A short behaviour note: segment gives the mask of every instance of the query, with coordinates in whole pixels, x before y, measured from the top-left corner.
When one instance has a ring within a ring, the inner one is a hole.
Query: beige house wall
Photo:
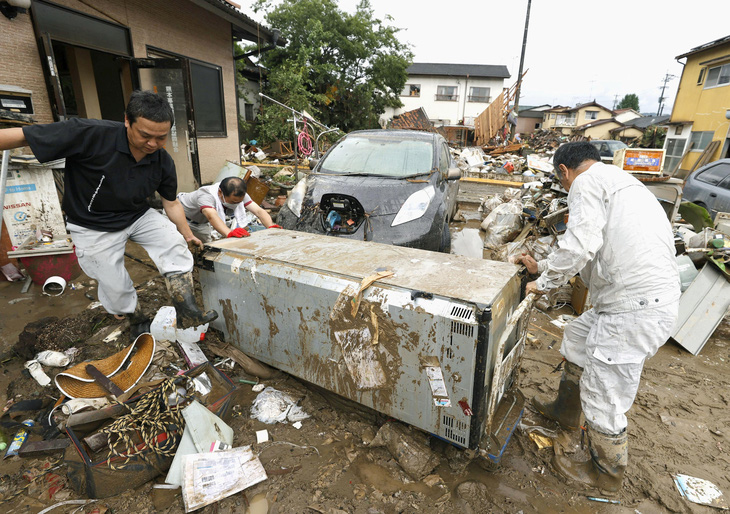
[[[221,67],[226,127],[226,137],[198,137],[198,143],[202,183],[213,181],[227,160],[240,161],[233,53],[233,43],[230,23],[208,11],[184,0],[97,0],[83,3],[78,0],[54,0],[58,4],[97,18],[129,27],[132,40],[134,57],[147,57],[147,47],[150,46]],[[29,14],[19,14],[13,21],[0,15],[0,83],[18,86],[32,91],[37,121],[41,123],[53,122],[53,118],[36,42]],[[93,107],[88,116],[93,117]]]
[[[600,120],[609,119],[614,116],[612,112],[596,106],[581,107],[577,112],[576,123],[577,126],[583,125]],[[598,111],[596,118],[590,119],[586,118],[586,111]]]
[[[612,139],[610,130],[618,127],[621,125],[618,123],[612,122],[610,123],[606,123],[593,127],[586,129],[580,132],[586,137],[590,137],[592,139]]]

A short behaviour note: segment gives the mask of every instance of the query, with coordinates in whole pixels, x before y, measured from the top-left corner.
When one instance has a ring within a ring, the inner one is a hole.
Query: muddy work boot
[[[557,397],[553,402],[544,401],[535,396],[532,400],[533,407],[542,415],[547,418],[558,422],[563,429],[568,430],[576,430],[580,425],[581,409],[579,381],[584,369],[566,360],[563,371],[558,391]]]
[[[605,493],[613,493],[618,491],[621,487],[628,459],[628,439],[626,429],[616,435],[605,434],[589,427],[586,431],[591,459],[586,461],[575,461],[566,455],[554,455],[553,464],[557,471],[565,477],[594,488],[599,489]]]
[[[177,328],[184,329],[201,325],[217,319],[218,313],[214,310],[202,312],[199,308],[196,302],[193,283],[192,272],[184,273],[167,276],[166,281],[167,287],[177,314]]]
[[[130,323],[130,338],[133,343],[139,335],[150,332],[151,320],[143,314],[139,304],[137,304],[134,313],[127,315]]]

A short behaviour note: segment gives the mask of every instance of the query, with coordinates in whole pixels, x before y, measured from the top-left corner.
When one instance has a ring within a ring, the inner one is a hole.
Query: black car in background
[[[448,252],[450,248],[449,222],[456,210],[460,170],[456,167],[444,138],[437,133],[400,130],[368,130],[352,132],[338,141],[313,168],[312,172],[295,186],[278,215],[277,222],[282,228],[423,249]]]

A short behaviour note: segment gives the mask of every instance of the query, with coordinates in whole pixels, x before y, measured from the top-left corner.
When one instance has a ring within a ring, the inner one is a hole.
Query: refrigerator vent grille
[[[453,334],[457,334],[465,336],[469,338],[473,338],[474,334],[474,325],[470,325],[456,321],[452,320],[451,323],[451,330]]]
[[[461,421],[457,420],[453,417],[448,415],[443,415],[442,420],[442,428],[444,437],[464,447],[467,445],[467,434],[469,428],[467,424]]]
[[[472,322],[473,320],[473,309],[469,308],[462,305],[452,305],[451,313],[451,317],[461,319],[465,321]]]

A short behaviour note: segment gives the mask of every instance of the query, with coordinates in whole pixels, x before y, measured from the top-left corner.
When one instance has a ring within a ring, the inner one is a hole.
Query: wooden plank
[[[276,164],[264,163],[246,162],[242,162],[241,165],[244,166],[248,166],[269,167],[280,167],[293,166],[293,164]]]
[[[492,179],[477,178],[467,177],[463,177],[459,180],[467,182],[483,183],[495,185],[504,185],[516,187],[522,187],[522,182],[500,180]]]
[[[708,145],[690,170],[690,174],[700,167],[703,166],[709,162],[712,156],[720,145],[720,141],[716,140],[712,140]]]

